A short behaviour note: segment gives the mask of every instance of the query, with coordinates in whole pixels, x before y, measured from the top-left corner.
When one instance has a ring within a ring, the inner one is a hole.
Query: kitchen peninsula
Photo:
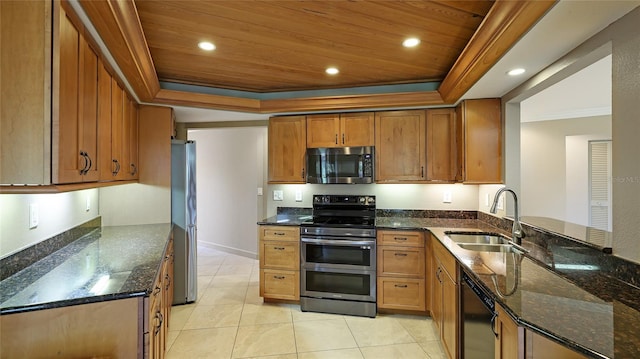
[[[155,353],[164,353],[164,339],[168,324],[172,292],[171,279],[173,275],[172,233],[170,223],[98,228],[1,281],[0,286],[0,320],[2,328],[2,357],[49,357],[57,355],[68,357],[131,357],[132,353],[137,353],[138,358],[153,358]]]
[[[606,253],[601,249],[525,225],[526,236],[522,243],[529,252],[518,259],[504,253],[482,252],[462,249],[445,234],[447,230],[492,232],[508,235],[511,221],[494,217],[482,212],[466,211],[459,212],[379,210],[376,219],[376,228],[380,230],[425,231],[429,242],[441,244],[456,261],[458,270],[472,273],[475,279],[492,295],[497,307],[501,307],[518,329],[518,335],[525,345],[517,350],[533,350],[535,355],[536,346],[549,345],[576,357],[611,358],[627,358],[638,357],[640,344],[640,291],[633,285],[632,272],[637,271],[637,266]],[[302,209],[295,209],[291,212],[280,208],[277,215],[261,221],[258,225],[283,226],[298,226],[310,215]],[[428,311],[433,315],[432,289],[428,283],[426,297]],[[427,265],[426,277],[432,276],[433,266]],[[432,255],[427,244],[427,262]]]

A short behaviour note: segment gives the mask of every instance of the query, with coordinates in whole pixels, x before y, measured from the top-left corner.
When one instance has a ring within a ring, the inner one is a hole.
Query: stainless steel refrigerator
[[[171,175],[171,211],[174,235],[174,295],[173,304],[184,304],[194,302],[197,296],[197,243],[196,188],[196,143],[191,141],[172,140]]]

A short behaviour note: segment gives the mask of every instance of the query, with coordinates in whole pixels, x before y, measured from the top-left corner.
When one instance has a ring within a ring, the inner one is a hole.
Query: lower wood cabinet
[[[525,358],[530,359],[586,359],[588,356],[583,355],[542,336],[526,329],[525,334],[525,339],[526,343],[525,348]]]
[[[500,305],[496,303],[495,309],[497,315],[495,319],[494,329],[497,334],[495,338],[495,359],[504,359],[519,358],[519,350],[524,328],[519,327],[511,318]]]
[[[299,226],[268,226],[264,225],[259,227],[258,233],[259,241],[260,281],[260,296],[266,299],[290,300],[297,301],[300,297],[300,243]]]
[[[378,230],[377,237],[377,305],[379,309],[388,309],[418,311],[422,312],[426,311],[426,296],[427,292],[425,278],[425,247],[424,232],[417,231]]]

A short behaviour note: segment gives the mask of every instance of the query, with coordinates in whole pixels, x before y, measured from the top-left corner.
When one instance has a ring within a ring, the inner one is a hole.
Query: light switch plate
[[[443,194],[443,203],[451,203],[452,201],[452,192],[450,191],[444,191]]]
[[[296,190],[295,195],[295,201],[298,202],[302,202],[303,198],[302,200],[302,190]]]
[[[32,229],[37,227],[39,223],[39,210],[38,205],[37,203],[33,203],[29,205],[29,229]]]
[[[263,189],[262,187],[258,187],[257,190],[257,194],[258,196],[262,196],[263,194]]]
[[[283,201],[283,191],[281,190],[274,190],[273,193],[273,200],[276,201]]]

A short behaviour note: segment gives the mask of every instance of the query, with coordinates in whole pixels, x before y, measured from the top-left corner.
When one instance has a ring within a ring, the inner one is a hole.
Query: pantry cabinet
[[[459,164],[459,168],[456,178],[459,182],[479,184],[486,183],[502,183],[502,163],[503,153],[501,103],[501,99],[475,99],[462,101],[456,108],[457,133],[458,149],[457,159]]]
[[[413,182],[425,180],[426,158],[425,138],[426,134],[426,114],[424,110],[416,110],[412,111],[387,111],[375,113],[375,144],[376,148],[375,169],[375,179],[377,183],[394,182]]]
[[[280,116],[270,118],[268,126],[268,183],[306,183],[305,163],[306,141],[306,120],[305,116]]]
[[[426,308],[425,255],[425,247],[424,232],[417,231],[378,230],[377,237],[377,304],[379,309],[390,309],[407,310],[424,312]]]
[[[266,300],[270,299],[291,300],[296,301],[300,299],[300,237],[299,233],[300,229],[298,226],[258,226],[259,248],[260,276],[260,296]]]
[[[435,237],[431,237],[429,242],[432,255],[432,260],[431,283],[433,287],[431,294],[431,312],[434,322],[438,328],[438,333],[444,350],[449,358],[456,358],[458,353],[458,334],[459,330],[458,317],[459,296],[458,281],[458,269],[456,260]]]
[[[368,146],[373,146],[375,141],[374,134],[374,116],[373,112],[365,112],[363,113],[323,114],[306,116],[307,126],[306,132],[307,136],[307,148]]]

